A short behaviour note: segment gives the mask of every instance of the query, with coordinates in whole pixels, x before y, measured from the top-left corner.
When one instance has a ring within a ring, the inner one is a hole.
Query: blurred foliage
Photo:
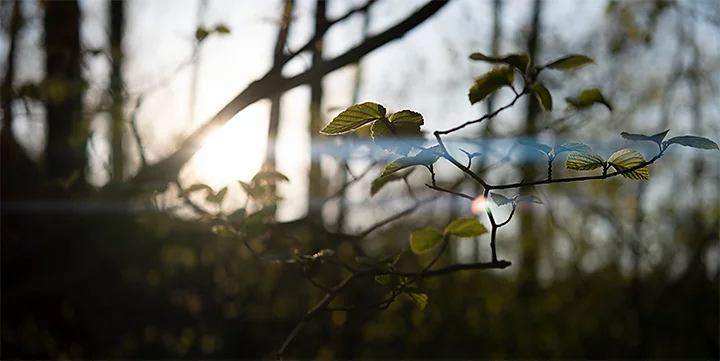
[[[324,226],[302,220],[278,224],[272,217],[273,206],[281,199],[267,189],[275,182],[288,180],[281,173],[265,170],[239,187],[248,195],[248,205],[226,214],[198,210],[198,219],[178,216],[174,209],[156,206],[156,192],[167,192],[167,184],[131,185],[121,181],[98,190],[77,187],[80,171],[64,179],[35,180],[39,176],[14,160],[2,142],[2,316],[0,330],[2,359],[270,359],[297,321],[326,294],[307,280],[330,286],[338,283],[346,273],[337,267],[316,267],[305,259],[325,257],[317,251],[329,248],[343,262],[358,262],[352,237],[327,231]],[[719,331],[720,271],[710,253],[717,250],[720,204],[703,201],[700,189],[692,198],[680,191],[643,214],[644,187],[618,177],[603,182],[568,185],[551,191],[541,221],[554,226],[537,229],[535,235],[546,255],[532,288],[512,269],[458,273],[420,281],[421,292],[399,299],[382,312],[372,307],[324,313],[308,324],[293,343],[291,357],[301,359],[548,359],[552,358],[583,359],[720,359]],[[617,55],[637,44],[651,44],[658,19],[672,2],[608,2],[611,53]],[[433,209],[376,231],[370,242],[383,245],[376,253],[390,255],[401,269],[421,268],[429,259],[407,255],[396,258],[398,248],[408,249],[410,230],[420,225],[435,225],[447,218],[445,209]],[[372,305],[387,295],[387,288],[374,279],[361,279],[339,295],[337,305]],[[438,157],[402,157],[372,185],[372,194],[409,179],[409,173],[393,172],[412,165],[428,166]],[[388,125],[376,120],[385,117],[385,108],[343,114],[368,136],[387,135]],[[13,96],[29,100],[60,96],[68,89],[40,81],[12,88]],[[485,99],[487,90],[508,86],[509,73],[504,70],[477,80],[470,100]],[[177,192],[184,200],[197,193],[219,208],[230,191],[197,184]],[[588,108],[594,104],[611,105],[599,91],[588,89],[567,101],[576,108]],[[476,53],[474,58],[528,71],[529,58],[519,54],[499,58]],[[450,234],[476,236],[488,231],[479,222],[467,219],[444,231]],[[527,195],[509,197],[492,193],[495,204],[544,203],[538,197]],[[565,70],[587,64],[588,59],[570,57],[549,63],[548,67]],[[211,28],[197,27],[194,40],[201,42],[213,33],[228,34],[231,28],[221,24]],[[531,89],[548,113],[553,110],[552,98],[544,84]],[[552,159],[560,152],[578,152],[578,148],[531,144]],[[457,263],[463,238],[450,242],[452,252],[438,262],[445,265]],[[700,138],[675,137],[668,142],[685,146],[713,148]],[[504,254],[510,255],[518,242],[511,233],[497,240]],[[418,135],[419,114],[406,111],[407,135]],[[627,140],[646,140],[660,144],[666,133],[651,135],[623,133]],[[570,256],[561,256],[547,238],[571,243]],[[699,184],[708,164],[698,162],[689,189]],[[443,232],[436,228],[427,247],[436,246]],[[656,89],[645,93],[657,102],[663,93]],[[682,172],[656,165],[666,175]],[[348,124],[327,131],[348,132]],[[385,147],[406,156],[406,148]],[[677,254],[684,254],[684,262],[675,263]],[[401,112],[389,122],[402,122]]]

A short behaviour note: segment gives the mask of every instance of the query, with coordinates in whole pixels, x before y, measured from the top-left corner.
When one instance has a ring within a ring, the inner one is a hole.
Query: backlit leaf
[[[190,194],[201,190],[212,191],[211,187],[205,184],[196,183],[188,187],[183,189],[179,196],[182,197],[186,196]]]
[[[532,91],[536,96],[540,105],[545,112],[551,112],[553,107],[553,103],[551,94],[548,90],[543,84],[539,83],[533,83],[531,86]]]
[[[231,32],[229,28],[225,25],[224,24],[220,24],[216,26],[215,31],[222,34],[228,34]]]
[[[475,52],[470,55],[470,59],[474,60],[490,62],[491,63],[502,63],[510,65],[524,73],[527,71],[528,64],[530,63],[530,58],[529,54],[525,53],[517,54],[512,54],[502,57],[495,57],[487,56],[479,52]]]
[[[227,193],[228,189],[226,186],[219,191],[215,194],[211,193],[207,195],[206,200],[209,202],[218,204],[222,203]]]
[[[266,183],[276,183],[282,181],[289,181],[289,179],[283,174],[274,170],[262,170],[255,175],[252,180],[255,184]]]
[[[561,70],[565,71],[574,69],[594,62],[593,59],[583,55],[574,54],[565,56],[550,63],[544,66],[544,67],[557,70]]]
[[[195,39],[199,42],[203,41],[209,34],[208,30],[207,30],[203,27],[198,27],[196,30],[195,35]]]
[[[367,102],[360,104],[355,104],[342,112],[320,131],[322,134],[333,135],[343,134],[349,132],[375,120],[382,118],[386,115],[386,110],[382,105],[371,102]]]
[[[385,185],[394,181],[401,180],[409,175],[413,170],[413,169],[404,172],[396,173],[389,174],[385,176],[381,176],[373,181],[371,184],[370,194],[373,196],[382,189]]]
[[[414,146],[419,146],[422,142],[422,133],[420,128],[424,123],[423,116],[419,113],[409,110],[402,110],[391,114],[386,121],[377,121],[372,124],[371,129],[374,143],[389,152],[402,155],[406,155],[411,151]]]
[[[712,150],[718,150],[718,144],[711,140],[703,137],[693,136],[679,136],[671,138],[666,142],[669,144],[677,144],[685,146],[690,147],[701,149]]]
[[[460,237],[475,237],[487,233],[487,229],[475,218],[462,218],[454,221],[449,224],[445,229],[445,233],[448,234]]]
[[[432,227],[426,227],[424,228],[413,231],[410,236],[410,243],[411,249],[415,254],[420,255],[425,254],[437,246],[442,242],[443,234],[442,230]]]
[[[597,88],[590,88],[582,91],[578,97],[569,97],[565,99],[567,103],[578,109],[584,109],[588,108],[597,103],[605,105],[612,112],[612,107],[609,101],[602,95],[601,91]]]
[[[632,168],[637,167],[645,163],[644,157],[638,151],[631,149],[621,149],[614,153],[609,157],[608,162],[610,164],[619,172],[625,171]],[[649,170],[647,165],[642,167],[622,174],[623,177],[635,180],[649,180]]]
[[[481,101],[499,89],[505,86],[511,86],[514,80],[514,72],[512,68],[506,66],[502,66],[494,69],[480,77],[476,78],[474,85],[470,88],[468,96],[471,104],[474,104]]]
[[[416,155],[411,157],[405,157],[397,159],[388,165],[382,172],[381,177],[385,176],[407,167],[421,165],[428,166],[436,162],[439,158],[440,146],[438,145],[423,150]]]
[[[585,171],[592,170],[602,167],[604,163],[604,159],[596,153],[590,150],[591,151],[574,151],[569,154],[566,159],[566,169]]]
[[[411,300],[416,306],[422,310],[426,308],[428,300],[428,295],[422,292],[418,289],[407,287],[403,295]]]

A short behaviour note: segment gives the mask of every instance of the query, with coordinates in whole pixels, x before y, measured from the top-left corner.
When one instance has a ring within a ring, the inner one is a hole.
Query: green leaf
[[[411,157],[405,157],[397,159],[388,165],[382,172],[381,177],[386,176],[405,168],[412,166],[423,165],[428,166],[436,162],[439,158],[436,152],[440,152],[440,146],[439,145],[423,150],[416,155]]]
[[[267,183],[276,183],[282,181],[289,181],[289,179],[283,174],[279,172],[272,170],[264,170],[259,172],[253,177],[252,182],[256,184]]]
[[[575,69],[594,62],[593,59],[583,55],[573,54],[561,58],[554,61],[542,67],[543,68],[548,68],[558,70],[566,71]]]
[[[195,39],[199,42],[203,41],[209,34],[209,31],[207,30],[203,27],[198,27],[196,30],[195,35]]]
[[[638,151],[631,149],[621,149],[612,154],[608,159],[608,163],[612,165],[618,172],[621,172],[642,165],[645,161],[644,157]],[[636,180],[649,180],[649,169],[647,165],[643,167],[621,174],[625,178]]]
[[[512,68],[506,66],[502,66],[494,69],[480,77],[476,78],[474,85],[470,89],[468,94],[471,105],[481,101],[499,89],[505,86],[511,86],[514,80],[514,72]]]
[[[223,24],[220,24],[216,26],[215,31],[222,34],[228,34],[232,31],[227,26]]]
[[[521,196],[519,195],[515,197],[514,202],[517,204],[525,203],[529,203],[544,204],[544,203],[541,199],[536,196],[532,195],[527,195]]]
[[[544,144],[528,141],[521,140],[519,143],[526,146],[540,151],[544,153],[549,155],[552,151],[554,149]]]
[[[228,189],[226,186],[219,191],[215,194],[211,193],[207,195],[206,199],[207,201],[212,203],[221,204],[223,201],[227,193]]]
[[[545,86],[541,83],[535,83],[531,84],[531,89],[537,97],[538,101],[542,108],[546,112],[551,112],[553,107],[553,103],[551,94]]]
[[[577,109],[585,109],[590,107],[596,103],[605,105],[612,112],[612,107],[610,103],[604,97],[601,92],[598,88],[590,88],[582,91],[579,96],[575,98],[569,97],[564,100],[568,103]]]
[[[399,173],[395,173],[384,176],[380,176],[371,183],[370,195],[373,196],[382,189],[385,185],[394,181],[401,180],[409,175],[414,169],[412,169],[405,172]]]
[[[424,123],[423,117],[420,113],[409,110],[404,110],[393,113],[387,119],[374,122],[371,127],[373,139],[377,145],[389,152],[401,155],[408,155],[412,148],[421,144],[422,140],[422,133],[420,128]],[[393,129],[389,127],[386,121],[390,124]]]
[[[478,52],[470,54],[470,59],[475,60],[488,62],[493,63],[502,63],[507,64],[519,70],[524,73],[527,71],[528,64],[530,63],[530,58],[529,54],[525,53],[516,54],[512,54],[502,57],[490,57]]]
[[[587,145],[582,143],[574,142],[568,142],[564,144],[553,148],[553,154],[558,155],[564,152],[578,151],[579,152],[593,152],[591,148]]]
[[[375,281],[383,285],[388,285],[390,282],[390,275],[378,275],[376,276],[375,277]]]
[[[490,198],[494,204],[495,203],[498,206],[502,206],[513,202],[513,199],[505,197],[504,195],[497,193],[490,193]]]
[[[243,208],[239,208],[227,216],[227,221],[239,224],[243,221],[244,221],[247,216],[247,211]]]
[[[486,228],[475,218],[462,218],[454,221],[449,224],[445,229],[444,233],[460,237],[476,237],[488,232]]]
[[[224,225],[216,225],[211,228],[212,232],[217,235],[224,238],[230,238],[234,237],[234,233],[227,227]]]
[[[703,137],[693,136],[680,136],[671,138],[667,141],[667,145],[676,144],[700,149],[713,150],[718,150],[718,144],[711,140]]]
[[[411,249],[415,254],[420,255],[425,254],[440,244],[443,238],[443,232],[437,228],[431,227],[426,227],[424,228],[413,231],[410,236],[410,243]]]
[[[569,154],[566,159],[566,169],[585,171],[592,170],[602,167],[604,163],[604,159],[599,155],[591,150],[587,151],[574,151]]]
[[[180,192],[179,196],[182,197],[188,196],[189,194],[202,190],[204,190],[212,192],[212,188],[205,184],[197,183],[185,188],[184,188],[182,192]]]
[[[373,121],[380,119],[386,115],[386,110],[382,105],[371,102],[367,102],[360,104],[355,104],[342,112],[320,131],[321,134],[330,135],[335,135],[347,133]]]
[[[428,295],[419,291],[411,290],[410,291],[408,287],[403,294],[406,297],[412,301],[416,306],[422,310],[426,308],[428,300]]]
[[[265,194],[265,189],[264,187],[248,183],[242,181],[238,181],[238,182],[247,194],[252,198],[257,200],[258,199],[262,198]]]
[[[663,140],[669,131],[669,128],[667,130],[650,136],[639,134],[629,133],[625,132],[621,132],[621,137],[627,140],[636,141],[651,141],[660,144]]]

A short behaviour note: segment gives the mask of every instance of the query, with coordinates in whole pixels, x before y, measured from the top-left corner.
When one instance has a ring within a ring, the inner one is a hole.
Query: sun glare
[[[194,160],[194,172],[199,181],[207,184],[214,188],[224,186],[238,180],[250,180],[262,165],[265,146],[265,139],[260,129],[247,119],[233,119],[224,126],[211,133],[206,139],[203,146],[197,153]]]

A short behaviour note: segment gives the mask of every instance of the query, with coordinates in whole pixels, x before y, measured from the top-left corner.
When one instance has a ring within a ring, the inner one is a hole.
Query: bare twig
[[[338,292],[340,291],[356,277],[354,274],[351,274],[329,291],[321,301],[304,315],[296,326],[288,336],[280,348],[277,353],[277,359],[281,361],[288,346],[297,335],[305,326],[310,319],[317,313],[322,310],[336,297]]]

